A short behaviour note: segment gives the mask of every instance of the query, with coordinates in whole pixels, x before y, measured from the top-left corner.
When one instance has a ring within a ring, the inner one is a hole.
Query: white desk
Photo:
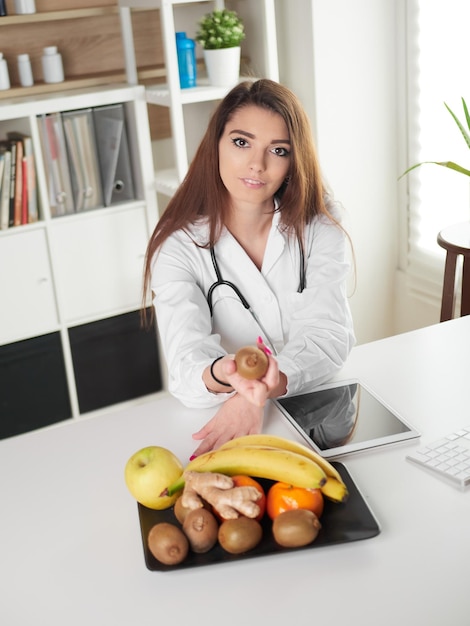
[[[166,395],[157,400],[111,414],[42,430],[0,442],[0,624],[7,626],[135,626],[152,624],[179,625],[302,625],[325,624],[464,626],[470,624],[470,492],[461,492],[405,461],[406,452],[420,442],[408,443],[350,457],[343,460],[381,524],[381,535],[365,541],[224,564],[169,572],[148,572],[144,563],[136,504],[128,493],[122,476],[125,464],[131,453],[148,444],[167,446],[185,460],[195,447],[189,435],[207,420],[209,412],[188,410]],[[470,422],[469,398],[470,364],[470,316],[355,348],[340,378],[358,376],[421,431],[421,441],[430,440]],[[266,430],[294,437],[292,432],[272,406],[266,420]]]

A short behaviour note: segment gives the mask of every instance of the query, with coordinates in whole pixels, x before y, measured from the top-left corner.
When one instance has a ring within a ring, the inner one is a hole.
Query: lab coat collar
[[[271,227],[264,256],[262,270],[263,275],[267,274],[282,254],[285,246],[287,236],[282,227],[280,220],[279,202],[276,198],[274,201],[274,209]],[[202,217],[194,224],[187,229],[190,236],[196,244],[206,246],[209,226],[208,217]],[[226,257],[231,257],[233,252],[233,258],[240,262],[239,253],[240,245],[224,225],[221,232],[220,243],[223,246]],[[216,251],[218,246],[216,244]]]
[[[275,209],[273,216],[272,224],[267,243],[263,260],[262,271],[263,275],[267,275],[276,262],[283,253],[286,242],[285,236],[280,227],[280,212]]]
[[[286,242],[286,236],[280,224],[280,212],[276,210],[273,213],[272,222],[265,251],[261,273],[266,276],[270,270],[283,253]],[[224,227],[221,234],[220,243],[223,247],[226,258],[232,258],[232,262],[236,262],[239,264],[241,260],[239,255],[240,245],[228,230]],[[250,260],[244,270],[250,273],[253,265]],[[275,202],[275,209],[279,208],[277,200]]]

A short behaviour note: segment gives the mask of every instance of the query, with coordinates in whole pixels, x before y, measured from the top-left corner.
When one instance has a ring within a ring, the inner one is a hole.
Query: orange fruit
[[[272,520],[285,511],[296,509],[304,509],[312,511],[319,519],[323,512],[324,502],[323,495],[320,489],[309,489],[297,487],[291,485],[283,482],[276,482],[269,488],[266,498],[266,511],[268,515]]]

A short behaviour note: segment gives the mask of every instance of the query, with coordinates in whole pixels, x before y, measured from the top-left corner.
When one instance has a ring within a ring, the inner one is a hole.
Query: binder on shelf
[[[41,123],[39,127],[49,188],[49,198],[51,213],[54,217],[67,214],[74,212],[74,207],[69,168],[62,122],[62,118],[60,113],[53,113],[40,116]]]
[[[76,211],[81,211],[95,209],[103,206],[103,197],[101,184],[92,110],[91,108],[82,110],[62,112],[62,117],[64,126],[66,143],[70,165],[71,175],[71,180]]]
[[[105,106],[95,107],[93,113],[98,152],[105,207],[116,203],[133,200],[135,196],[134,183],[131,162],[124,104],[120,103]]]

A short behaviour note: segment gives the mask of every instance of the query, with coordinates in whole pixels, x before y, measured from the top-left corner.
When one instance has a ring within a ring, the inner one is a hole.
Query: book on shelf
[[[102,188],[98,160],[92,109],[84,109],[76,111],[68,111],[62,113],[71,178],[73,194],[75,201],[75,211],[81,211],[95,209],[103,206]]]
[[[17,161],[16,156],[16,142],[10,142],[11,155],[10,178],[10,187],[9,210],[9,227],[14,227],[15,198],[16,180],[16,165]]]
[[[27,191],[26,195],[27,199],[27,223],[33,223],[38,221],[39,217],[37,192],[36,171],[36,167],[32,139],[30,136],[25,135],[23,138],[24,154],[26,173],[26,177],[25,184]]]
[[[23,144],[21,140],[12,139],[15,144],[16,148],[15,182],[13,204],[13,226],[19,226],[22,222],[22,205],[23,183]]]
[[[21,164],[22,174],[22,183],[21,206],[21,215],[20,224],[24,225],[29,223],[28,212],[28,167],[27,160],[25,156],[23,156]]]
[[[0,198],[1,196],[1,191],[3,179],[3,175],[5,164],[5,157],[6,147],[0,144]]]
[[[131,200],[135,198],[134,185],[126,123],[125,108],[123,103],[94,107],[93,112],[101,176],[103,188],[105,206],[109,206],[115,203]]]
[[[2,180],[0,195],[0,229],[7,229],[9,225],[10,197],[10,188],[11,166],[11,150],[7,149],[3,154],[4,162]]]
[[[7,132],[8,144],[11,151],[13,143],[14,144],[15,162],[13,170],[14,180],[13,223],[9,226],[16,226],[31,223],[38,220],[38,205],[36,179],[36,170],[33,149],[32,138],[28,135],[18,132]]]

